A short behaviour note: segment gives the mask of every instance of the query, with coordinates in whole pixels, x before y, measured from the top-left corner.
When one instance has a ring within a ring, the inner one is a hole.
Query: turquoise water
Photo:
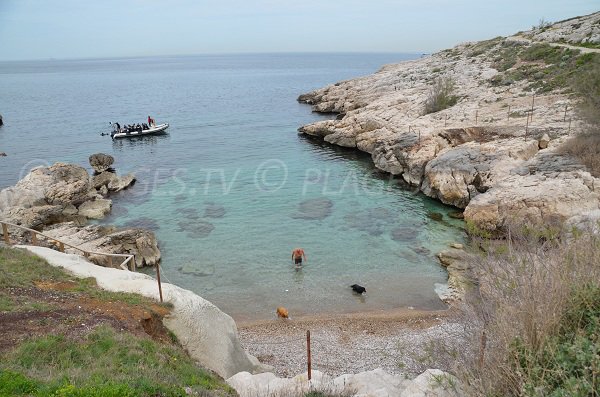
[[[162,274],[166,280],[195,291],[238,319],[272,318],[276,306],[286,306],[292,315],[391,309],[405,307],[432,309],[443,307],[433,290],[434,282],[444,282],[447,276],[433,255],[451,242],[462,240],[461,223],[445,216],[441,222],[429,218],[430,211],[445,214],[452,209],[404,188],[399,182],[377,172],[366,155],[304,139],[296,134],[298,126],[323,118],[295,100],[299,94],[339,80],[372,73],[384,64],[412,58],[401,54],[300,54],[292,55],[255,55],[0,63],[0,108],[6,124],[0,131],[0,150],[9,154],[1,160],[0,183],[2,187],[14,184],[31,166],[66,161],[87,165],[87,156],[98,151],[114,155],[118,173],[135,172],[139,181],[131,190],[114,197],[113,213],[105,222],[151,228],[157,234],[163,254]],[[107,130],[108,121],[142,121],[148,115],[171,124],[168,135],[113,142],[99,133]],[[299,271],[291,263],[291,249],[303,246],[309,259]],[[353,295],[348,285],[359,283],[367,288],[366,297]]]

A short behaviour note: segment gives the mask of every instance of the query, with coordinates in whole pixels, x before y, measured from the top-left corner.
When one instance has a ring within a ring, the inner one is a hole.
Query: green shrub
[[[524,383],[523,387],[525,396],[555,396],[584,397],[598,395],[600,391],[600,379],[597,374],[600,369],[600,286],[596,284],[587,284],[574,289],[571,299],[562,319],[560,328],[556,335],[548,341],[540,351],[535,351],[520,340],[516,340],[513,347],[516,361],[516,370],[524,375]]]
[[[453,95],[455,88],[455,83],[450,77],[440,77],[435,80],[425,104],[424,114],[427,114],[437,112],[455,105],[459,99],[458,96]]]
[[[578,108],[578,113],[590,126],[595,131],[600,130],[600,54],[584,54],[580,59],[579,64],[578,73],[571,78],[571,83],[575,91],[581,99]]]

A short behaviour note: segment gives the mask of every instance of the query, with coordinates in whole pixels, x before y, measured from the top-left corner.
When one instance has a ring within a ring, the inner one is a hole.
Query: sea
[[[128,227],[143,227],[155,231],[162,254],[161,279],[202,295],[239,322],[274,318],[276,307],[285,306],[292,317],[405,309],[435,310],[445,307],[433,290],[436,283],[444,283],[448,276],[434,255],[450,243],[464,240],[463,222],[448,217],[451,208],[429,198],[373,167],[370,155],[298,136],[297,129],[304,124],[335,117],[313,113],[308,105],[297,103],[298,95],[326,85],[376,72],[382,65],[418,58],[420,54],[258,54],[0,62],[0,112],[5,123],[0,129],[0,151],[8,155],[0,159],[0,189],[13,185],[34,167],[61,162],[77,163],[89,169],[88,156],[99,152],[113,155],[118,174],[135,173],[138,182],[131,188],[114,196],[111,215],[99,223]],[[104,133],[111,132],[111,121],[124,124],[145,122],[148,116],[170,125],[165,135],[111,141]],[[304,248],[307,259],[300,268],[292,264],[291,250],[298,247]],[[366,293],[358,296],[350,288],[354,283],[366,287]]]

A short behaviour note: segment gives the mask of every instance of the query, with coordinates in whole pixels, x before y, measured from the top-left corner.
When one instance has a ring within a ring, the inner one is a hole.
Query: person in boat
[[[151,118],[148,114],[148,125],[151,127],[155,125],[155,122],[153,118]]]
[[[149,128],[149,127],[146,123],[142,123],[142,129],[144,130],[148,130]]]
[[[117,122],[114,124],[116,125],[116,129],[117,133],[121,131],[121,127],[119,123]]]

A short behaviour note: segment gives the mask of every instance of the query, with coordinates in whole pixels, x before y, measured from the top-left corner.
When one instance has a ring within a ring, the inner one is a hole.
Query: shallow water
[[[270,318],[276,306],[286,306],[292,315],[391,309],[410,306],[427,309],[444,307],[432,290],[435,282],[444,282],[446,275],[433,255],[452,241],[462,240],[461,223],[446,216],[451,209],[403,187],[396,181],[375,171],[367,155],[305,139],[296,134],[298,126],[323,118],[295,100],[299,94],[339,80],[373,73],[383,64],[412,58],[401,54],[291,54],[280,55],[211,56],[0,63],[0,108],[6,125],[0,129],[0,150],[9,154],[1,159],[0,186],[15,184],[32,166],[62,161],[87,165],[87,156],[98,151],[114,155],[118,173],[135,172],[139,181],[132,189],[114,198],[113,213],[106,222],[154,229],[159,239],[163,257],[162,274],[166,280],[198,293],[238,319]],[[147,115],[172,124],[167,135],[112,142],[99,133],[109,131],[108,121],[144,121]],[[291,249],[303,246],[309,259],[300,270],[291,265]],[[355,296],[348,286],[357,282],[367,288],[366,296]],[[445,214],[441,222],[427,217],[430,211]]]

